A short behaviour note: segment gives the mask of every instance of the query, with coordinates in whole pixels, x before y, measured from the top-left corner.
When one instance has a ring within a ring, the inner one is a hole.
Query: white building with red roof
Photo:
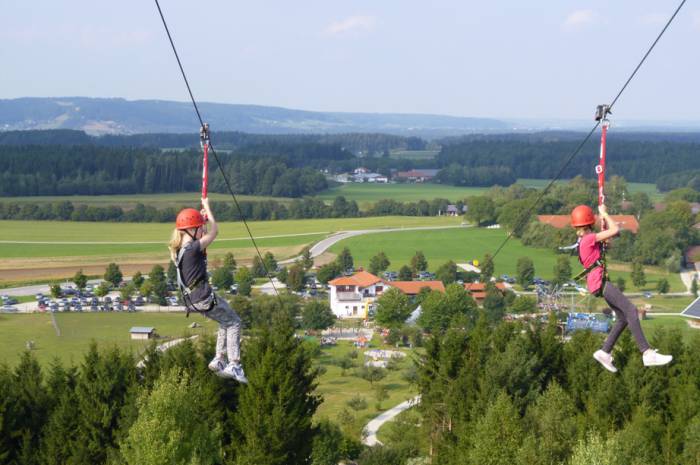
[[[359,271],[353,275],[336,278],[328,283],[330,288],[330,308],[338,318],[367,318],[369,311],[375,308],[376,299],[388,289],[393,287],[410,297],[417,295],[424,288],[442,292],[446,291],[444,285],[441,281],[386,281],[366,271]]]

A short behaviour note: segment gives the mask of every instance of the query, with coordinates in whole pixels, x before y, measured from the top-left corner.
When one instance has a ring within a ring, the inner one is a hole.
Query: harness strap
[[[177,283],[183,295],[183,300],[185,301],[186,317],[189,317],[190,309],[194,307],[191,297],[192,291],[201,281],[201,279],[197,279],[187,287],[182,278],[182,272],[181,268],[184,255],[191,243],[189,243],[179,250],[175,261],[177,274]]]

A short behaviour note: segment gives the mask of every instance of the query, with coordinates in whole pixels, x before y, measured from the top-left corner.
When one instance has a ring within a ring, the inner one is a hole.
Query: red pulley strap
[[[607,116],[610,112],[608,105],[598,105],[595,120],[601,121],[601,127],[602,131],[601,136],[599,163],[595,168],[596,173],[598,176],[598,206],[605,204],[605,196],[604,192],[605,182],[606,152],[606,144],[607,132],[610,124]],[[607,229],[607,224],[602,220],[601,227],[602,230]]]
[[[207,198],[208,190],[208,151],[210,146],[209,141],[209,126],[207,122],[200,128],[200,144],[202,148],[203,152],[203,161],[202,184],[202,198]]]

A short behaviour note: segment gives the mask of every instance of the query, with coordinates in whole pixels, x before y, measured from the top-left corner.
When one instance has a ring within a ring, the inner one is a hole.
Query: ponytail
[[[173,262],[176,262],[179,251],[182,246],[183,237],[184,235],[184,231],[176,229],[174,229],[168,247],[170,251],[171,258]]]

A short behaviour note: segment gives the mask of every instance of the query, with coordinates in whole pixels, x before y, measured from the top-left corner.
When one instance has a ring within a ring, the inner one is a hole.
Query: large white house
[[[328,283],[330,288],[330,306],[334,314],[339,318],[366,318],[370,309],[373,308],[375,300],[383,292],[385,285],[383,281],[378,277],[370,273],[364,271],[360,271],[351,276],[347,276],[334,279]]]
[[[445,288],[441,281],[384,281],[380,278],[366,271],[360,271],[351,276],[342,277],[329,281],[330,293],[330,306],[334,314],[339,318],[367,318],[369,311],[375,308],[376,299],[385,291],[391,287],[395,287],[408,296],[416,296],[424,287],[444,292]]]

